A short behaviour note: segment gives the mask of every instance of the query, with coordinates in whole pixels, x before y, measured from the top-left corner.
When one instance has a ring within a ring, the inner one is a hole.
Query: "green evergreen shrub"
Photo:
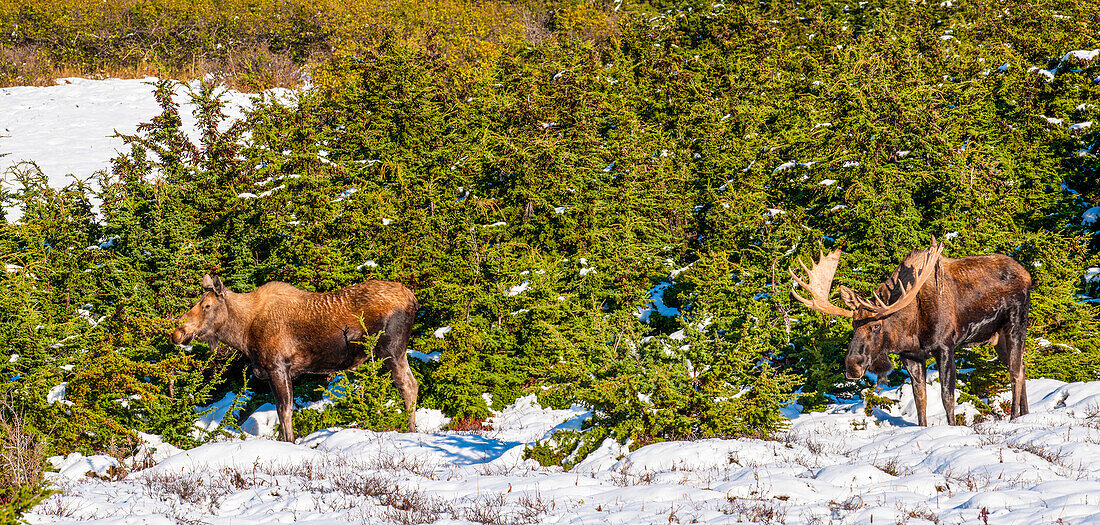
[[[556,408],[582,403],[593,410],[592,425],[532,453],[549,462],[572,465],[607,436],[638,446],[658,440],[774,433],[784,428],[780,408],[801,390],[807,410],[834,396],[857,397],[868,383],[844,379],[841,362],[851,335],[850,322],[807,311],[791,297],[787,269],[823,250],[844,249],[836,281],[865,294],[890,274],[904,255],[938,237],[951,257],[1002,252],[1019,260],[1034,279],[1027,360],[1030,376],[1082,381],[1098,377],[1097,310],[1078,295],[1096,292],[1081,276],[1100,263],[1095,225],[1082,220],[1084,211],[1095,204],[1095,129],[1067,125],[1096,117],[1100,61],[1065,58],[1068,51],[1096,47],[1086,30],[1098,7],[1079,1],[1003,6],[984,0],[963,5],[917,4],[666,4],[578,5],[559,10],[537,39],[508,38],[485,21],[508,18],[490,4],[454,25],[375,13],[380,23],[354,28],[312,72],[313,88],[285,98],[263,94],[243,121],[227,124],[216,86],[151,85],[163,111],[124,140],[128,150],[94,181],[53,189],[32,165],[17,167],[4,204],[22,207],[22,221],[0,223],[0,257],[10,270],[0,275],[0,347],[20,357],[0,365],[8,391],[27,407],[28,426],[44,432],[60,420],[56,442],[90,450],[140,431],[164,434],[177,445],[195,444],[188,421],[209,398],[246,387],[245,364],[200,345],[185,351],[165,342],[171,321],[195,301],[203,273],[218,273],[238,293],[275,279],[321,293],[373,278],[409,284],[421,302],[411,348],[441,359],[413,365],[421,385],[420,404],[459,419],[481,419],[527,393]],[[302,430],[340,423],[399,428],[386,376],[360,371],[363,393],[301,420]],[[1003,370],[986,346],[958,353],[969,395],[986,397],[1006,385]],[[271,29],[296,54],[318,42],[309,18],[290,18]],[[178,103],[185,96],[197,102],[198,136],[184,133]],[[677,314],[644,316],[657,285]],[[3,11],[4,20],[54,20],[57,16]],[[63,382],[70,405],[45,400]],[[24,28],[21,39],[46,35],[44,22]],[[315,382],[303,381],[298,389],[314,396]]]

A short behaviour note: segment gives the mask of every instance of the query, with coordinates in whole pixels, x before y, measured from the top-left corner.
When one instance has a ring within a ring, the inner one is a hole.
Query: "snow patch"
[[[512,297],[520,294],[526,291],[530,288],[530,281],[523,281],[521,284],[513,286],[507,291],[505,293],[506,296]]]
[[[422,362],[440,362],[442,355],[440,351],[434,351],[430,353],[424,353],[422,352],[409,350],[407,353],[408,357],[416,359]]]
[[[649,323],[651,316],[655,313],[667,317],[675,317],[680,314],[679,309],[665,305],[663,298],[664,292],[674,284],[671,282],[663,282],[656,285],[647,292],[650,301],[646,304],[640,307],[634,314],[637,319],[644,323]]]
[[[1082,225],[1091,225],[1096,223],[1100,218],[1100,206],[1096,206],[1088,209],[1082,214]]]
[[[49,477],[65,478],[75,480],[91,476],[108,477],[112,468],[117,468],[121,465],[115,458],[104,455],[85,456],[78,452],[74,452],[66,456],[54,456],[49,458],[50,465],[57,470],[57,474],[49,473]]]
[[[65,399],[67,387],[67,382],[62,382],[52,388],[47,394],[46,399],[48,403],[58,403],[73,406],[72,402]]]

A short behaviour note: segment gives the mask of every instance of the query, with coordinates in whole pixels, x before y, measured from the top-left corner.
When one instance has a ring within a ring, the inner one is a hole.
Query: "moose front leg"
[[[292,415],[293,407],[293,395],[292,384],[289,371],[282,367],[268,371],[269,380],[274,398],[281,429],[280,437],[283,441],[294,442],[294,436]]]
[[[901,357],[902,362],[909,374],[914,396],[914,402],[917,410],[918,418],[918,425],[927,427],[926,408],[927,396],[925,378],[925,364],[923,360],[918,360]]]

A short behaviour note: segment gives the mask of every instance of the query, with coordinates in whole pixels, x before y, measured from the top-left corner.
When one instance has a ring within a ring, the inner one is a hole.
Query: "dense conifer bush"
[[[154,86],[164,111],[127,140],[130,147],[99,180],[51,190],[32,165],[15,170],[16,192],[3,197],[24,210],[19,222],[0,224],[0,247],[9,270],[0,277],[0,342],[19,357],[1,365],[6,391],[25,405],[32,429],[50,437],[55,451],[102,448],[141,429],[185,446],[203,437],[188,429],[196,407],[227,390],[238,390],[241,360],[203,347],[177,349],[165,341],[170,322],[197,297],[202,273],[215,272],[240,293],[273,279],[324,292],[369,279],[398,280],[414,289],[422,307],[411,348],[440,359],[414,363],[421,386],[420,404],[459,419],[480,419],[529,392],[553,407],[582,403],[594,411],[587,430],[532,450],[540,461],[571,466],[607,436],[638,446],[664,439],[770,434],[785,427],[780,408],[800,396],[808,408],[829,396],[855,396],[868,384],[844,380],[840,363],[851,333],[850,322],[804,310],[791,296],[787,268],[823,249],[845,249],[836,281],[866,292],[887,276],[908,251],[925,247],[933,235],[945,242],[947,256],[1005,252],[1024,264],[1035,280],[1027,360],[1030,377],[1100,380],[1096,309],[1083,302],[1085,268],[1099,265],[1095,229],[1081,214],[1096,204],[1096,128],[1068,126],[1096,118],[1100,61],[1066,53],[1096,48],[1096,7],[1070,2],[1046,5],[865,3],[711,4],[690,1],[674,5],[557,5],[538,38],[485,39],[477,46],[442,46],[427,33],[379,25],[359,28],[312,71],[312,87],[287,99],[264,94],[245,120],[229,125],[221,115],[217,88],[210,82],[188,93],[170,81]],[[373,368],[351,373],[354,395],[321,412],[298,416],[299,433],[337,423],[395,429],[404,418],[380,410],[395,395]],[[960,353],[968,395],[985,397],[1005,386],[1004,370],[986,346]],[[200,102],[200,136],[183,133],[176,103],[188,95]],[[46,400],[62,382],[68,404]],[[317,382],[303,385],[298,394],[317,397]]]

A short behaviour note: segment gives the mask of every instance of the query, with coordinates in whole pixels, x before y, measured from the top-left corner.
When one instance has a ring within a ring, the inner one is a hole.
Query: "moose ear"
[[[202,283],[203,290],[213,292],[219,296],[224,294],[224,285],[220,278],[216,276],[212,276],[209,274],[205,274]]]
[[[851,289],[841,284],[839,287],[841,298],[848,307],[854,311],[858,308],[857,294]]]
[[[213,276],[212,281],[213,286],[212,290],[215,294],[219,296],[224,295],[225,290],[224,285],[221,279],[217,276]]]

